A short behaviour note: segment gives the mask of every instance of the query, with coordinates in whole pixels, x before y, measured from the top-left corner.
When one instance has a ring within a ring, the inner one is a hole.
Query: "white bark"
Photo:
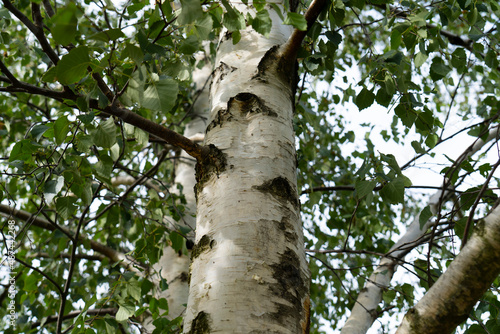
[[[500,206],[496,206],[485,219],[478,224],[472,237],[444,273],[424,296],[406,315],[396,334],[418,334],[422,333],[431,334],[444,334],[453,332],[458,325],[467,319],[473,307],[479,298],[483,295],[500,273]]]
[[[234,46],[229,33],[222,32],[211,90],[211,122],[207,129],[206,144],[216,146],[226,158],[226,164],[213,166],[211,174],[207,166],[199,166],[199,173],[196,242],[192,258],[190,292],[184,327],[186,333],[216,332],[229,333],[298,333],[307,331],[309,304],[308,294],[309,278],[303,243],[296,183],[294,136],[292,122],[294,104],[291,81],[292,68],[279,68],[279,45],[284,45],[291,33],[290,27],[281,24],[278,15],[269,9],[274,25],[268,39],[249,28],[241,32],[241,41]],[[244,11],[247,7],[240,5],[238,9]]]
[[[377,317],[377,306],[382,301],[383,290],[390,287],[390,282],[397,267],[398,261],[404,258],[409,251],[418,244],[418,241],[433,224],[433,219],[429,220],[421,228],[419,220],[419,215],[417,215],[412,222],[403,236],[393,246],[388,253],[389,257],[382,258],[379,264],[370,277],[365,287],[360,293],[348,319],[341,332],[343,334],[362,334],[367,332]],[[467,158],[479,151],[485,144],[498,136],[499,128],[495,127],[489,131],[488,137],[485,140],[479,139],[466,149],[461,156]],[[441,190],[432,195],[428,203],[433,214],[437,214],[441,200],[447,197],[449,191]]]

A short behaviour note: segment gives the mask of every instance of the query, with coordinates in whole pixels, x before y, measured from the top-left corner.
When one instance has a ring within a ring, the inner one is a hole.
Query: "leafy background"
[[[162,314],[168,307],[165,300],[152,298],[153,283],[136,272],[157,263],[165,243],[186,254],[193,231],[179,225],[186,207],[182,191],[173,193],[175,169],[181,151],[105,113],[107,107],[118,101],[138,114],[180,133],[191,117],[191,108],[198,95],[192,84],[193,71],[196,52],[205,51],[209,63],[214,58],[218,33],[225,26],[237,43],[241,30],[249,26],[266,37],[271,27],[266,3],[255,3],[256,15],[244,15],[224,1],[180,0],[181,10],[174,10],[169,2],[152,6],[142,1],[4,1],[0,9],[0,47],[2,54],[0,84],[0,196],[3,216],[8,217],[13,207],[33,216],[16,220],[19,235],[16,240],[18,332],[38,332],[41,321],[45,332],[55,332],[54,317],[63,305],[64,313],[76,312],[71,333],[135,332],[146,313],[152,315],[158,328],[177,333],[183,319],[167,320]],[[411,188],[413,171],[427,169],[440,176],[424,186],[439,188],[446,177],[457,191],[452,199],[440,207],[437,226],[403,264],[406,273],[384,292],[379,333],[389,331],[397,320],[425,292],[458,252],[468,214],[482,217],[498,196],[498,178],[492,175],[499,157],[495,141],[478,155],[462,160],[439,148],[450,142],[462,152],[473,139],[482,137],[498,123],[499,41],[498,19],[500,11],[497,1],[431,1],[334,0],[312,27],[299,54],[299,82],[296,101],[297,166],[306,240],[312,274],[311,297],[313,304],[312,333],[339,330],[376,263],[387,252],[406,223],[425,209],[430,192]],[[468,333],[496,332],[499,325],[498,279],[462,327]],[[132,257],[141,263],[134,271],[96,251],[93,242]],[[361,115],[376,109],[393,118],[383,131]],[[290,12],[284,14],[285,23],[305,30],[304,16]],[[118,176],[132,176],[137,182],[127,185],[114,182]],[[410,152],[414,159],[402,162],[398,151]],[[0,298],[3,306],[8,304],[6,283]],[[5,321],[1,326],[4,333],[14,333]],[[101,89],[100,80],[109,87],[111,95]],[[96,315],[91,311],[100,308],[110,311]],[[2,222],[4,242],[7,218]],[[382,152],[379,147],[400,148]],[[479,191],[487,181],[488,191]],[[6,316],[6,307],[1,308],[0,315]],[[211,42],[205,50],[202,41]],[[300,11],[309,3],[300,3]]]

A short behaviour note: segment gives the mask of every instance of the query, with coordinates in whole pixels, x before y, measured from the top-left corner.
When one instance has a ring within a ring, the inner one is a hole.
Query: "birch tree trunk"
[[[197,221],[196,240],[192,255],[190,292],[184,327],[185,333],[209,333],[213,332],[234,333],[304,333],[308,331],[309,317],[309,275],[303,245],[303,238],[296,184],[296,162],[294,136],[292,122],[294,107],[294,64],[281,57],[283,46],[293,29],[282,24],[278,15],[270,8],[269,13],[273,21],[272,31],[267,39],[250,28],[241,31],[241,40],[233,46],[232,34],[226,30],[221,33],[211,91],[211,117],[204,140],[212,148],[213,156],[197,167]],[[241,5],[233,5],[245,15],[251,8]]]
[[[467,319],[473,307],[479,299],[483,295],[500,273],[500,206],[497,205],[488,216],[478,223],[474,234],[446,271],[423,297],[405,316],[396,334],[441,334],[452,333],[458,325]]]
[[[359,295],[348,319],[341,332],[343,334],[365,334],[377,318],[377,309],[378,305],[382,300],[383,290],[389,287],[393,276],[397,268],[397,263],[401,260],[417,245],[419,240],[433,224],[433,220],[431,219],[421,226],[420,221],[420,215],[417,215],[409,226],[406,232],[391,248],[387,257],[382,258],[378,266],[370,276],[366,285]],[[485,144],[498,137],[499,131],[499,127],[494,127],[488,132],[488,137],[484,139],[478,139],[463,152],[457,161],[462,161],[470,157],[479,151]],[[435,216],[443,202],[449,196],[449,191],[445,190],[440,190],[430,197],[428,204],[433,215]]]

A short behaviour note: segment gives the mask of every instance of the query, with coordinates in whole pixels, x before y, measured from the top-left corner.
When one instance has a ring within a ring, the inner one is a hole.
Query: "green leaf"
[[[40,139],[42,136],[50,127],[46,125],[40,124],[42,125],[37,125],[32,128],[31,130],[31,134],[36,141],[40,140]]]
[[[457,69],[464,69],[466,65],[467,61],[467,56],[465,50],[462,48],[458,48],[452,53],[451,64],[452,66]],[[458,71],[461,73],[464,71]]]
[[[335,45],[336,46],[337,46],[341,43],[342,39],[342,35],[335,31],[327,31],[325,34],[329,41]]]
[[[399,176],[384,185],[380,192],[380,195],[391,204],[398,204],[404,202],[405,178],[403,176]]]
[[[386,89],[380,88],[382,89],[378,89],[376,96],[376,102],[383,106],[388,107],[390,104],[392,100],[393,95],[390,95],[388,94]]]
[[[258,12],[252,22],[252,26],[254,30],[267,37],[271,31],[272,23],[271,19],[267,10],[263,10],[263,11]]]
[[[125,321],[134,315],[135,310],[135,306],[133,304],[129,303],[119,303],[119,308],[115,316],[116,320],[120,322],[121,321]]]
[[[55,82],[57,79],[57,67],[51,67],[44,73],[42,77],[42,81],[47,82]]]
[[[89,37],[89,39],[102,41],[105,42],[113,41],[123,37],[125,37],[125,35],[122,31],[122,30],[118,28],[113,28],[115,29],[110,29],[102,31]]]
[[[63,56],[57,65],[57,73],[56,77],[61,84],[66,85],[76,83],[88,74],[88,68],[91,64],[89,56],[89,48],[85,46],[81,46],[72,49],[69,53]]]
[[[395,84],[393,79],[390,73],[388,72],[386,72],[384,81],[387,94],[391,96],[392,96],[395,94],[396,90]]]
[[[416,153],[420,154],[424,154],[426,151],[422,148],[421,144],[417,141],[413,141],[412,140],[411,145],[414,149]]]
[[[57,213],[65,220],[71,217],[76,211],[77,207],[75,204],[77,200],[77,198],[68,196],[66,197],[59,197],[56,201],[56,205]]]
[[[172,244],[172,248],[177,252],[181,251],[184,244],[184,238],[178,232],[174,231],[169,234],[169,238]]]
[[[359,110],[362,110],[369,107],[373,104],[375,97],[375,93],[374,95],[373,90],[368,90],[365,86],[357,96],[356,95],[355,104],[358,106]]]
[[[414,63],[417,68],[422,66],[424,64],[428,57],[427,55],[421,52],[418,52],[415,57],[414,62]]]
[[[396,115],[397,115],[404,125],[409,128],[413,126],[417,117],[417,115],[415,111],[406,103],[400,103],[394,110]]]
[[[355,188],[356,194],[358,199],[360,199],[372,192],[375,187],[377,183],[376,181],[372,180],[364,180],[360,181],[355,182]]]
[[[419,224],[421,230],[427,222],[433,215],[431,211],[430,206],[426,206],[421,212],[419,216]]]
[[[95,145],[105,148],[109,148],[113,146],[116,142],[116,127],[113,119],[114,118],[110,117],[104,121],[101,121],[97,127],[92,134],[93,134],[93,141]]]
[[[202,17],[203,13],[201,6],[200,0],[180,0],[181,6],[181,11],[177,19],[177,23],[181,25],[189,24],[198,19]]]
[[[236,44],[240,41],[241,37],[241,34],[239,30],[236,30],[231,33],[232,40],[232,44],[234,45]]]
[[[137,66],[140,66],[144,58],[144,55],[141,49],[141,48],[138,47],[134,45],[130,44],[127,43],[125,48],[122,54],[122,57],[125,58],[130,57],[128,58],[132,59]]]
[[[58,118],[54,124],[54,137],[57,144],[60,145],[64,142],[66,138],[69,131],[69,127],[70,123],[67,118],[66,116],[63,116]]]
[[[113,161],[109,156],[105,155],[101,155],[98,162],[94,165],[95,171],[97,176],[99,176],[105,179],[109,179],[113,168]]]
[[[194,53],[198,50],[200,45],[200,41],[195,35],[191,35],[182,41],[179,47],[179,52],[190,55]]]
[[[213,27],[213,20],[211,16],[209,15],[205,15],[200,19],[196,20],[194,24],[193,25],[193,29],[195,33],[199,38],[203,40],[208,39],[209,35],[212,31]]]
[[[77,10],[76,5],[72,2],[68,2],[67,6],[59,9],[55,15],[50,19],[51,25],[50,30],[55,41],[59,44],[64,45],[68,45],[74,42],[77,30],[77,18],[76,14]]]
[[[238,11],[232,7],[231,7],[227,1],[228,0],[223,0],[222,2],[224,5],[226,9],[226,13],[224,14],[223,21],[223,25],[227,28],[229,32],[232,32],[240,30],[245,28],[246,24],[244,16]],[[233,38],[234,40],[234,35]]]
[[[9,159],[10,162],[18,160],[25,161],[29,160],[34,152],[36,151],[36,147],[31,143],[31,141],[27,139],[23,139],[14,145],[10,154]]]
[[[391,34],[391,49],[393,50],[397,50],[399,47],[401,43],[402,39],[402,35],[400,31],[395,29]]]
[[[24,279],[23,291],[28,292],[34,291],[37,290],[37,284],[39,281],[39,279],[35,276],[37,275],[26,275]]]
[[[381,56],[381,59],[388,63],[394,63],[398,65],[400,65],[401,62],[403,58],[403,53],[395,50],[390,50]]]
[[[467,221],[469,219],[466,217],[464,217],[459,220],[455,222],[454,227],[454,231],[457,236],[461,239],[463,238]],[[470,228],[469,231],[471,231],[474,229]]]
[[[52,201],[56,195],[60,192],[64,185],[64,178],[63,176],[59,176],[54,180],[50,180],[45,183],[44,188],[44,195],[45,199],[48,203],[52,202]]]
[[[298,13],[290,12],[288,12],[283,24],[287,25],[291,25],[299,30],[304,31],[308,30],[307,29],[307,22],[304,16]]]
[[[485,58],[485,62],[487,66],[493,69],[497,69],[499,65],[498,56],[496,52],[494,50],[490,49],[487,53]]]
[[[133,279],[129,281],[126,287],[127,294],[137,301],[140,301],[141,297],[142,299],[141,287],[138,281],[134,279]]]
[[[145,108],[160,111],[166,112],[170,111],[176,102],[178,91],[178,85],[176,81],[172,79],[161,79],[160,81],[154,82],[144,91],[144,95],[142,101],[142,106]]]
[[[401,174],[402,172],[400,168],[394,155],[392,154],[382,154],[381,152],[380,156],[382,161],[386,162],[389,167],[397,174]]]
[[[433,57],[432,63],[430,69],[430,74],[431,78],[433,81],[437,81],[445,77],[451,70],[451,69],[448,65],[444,64],[443,60],[439,57],[435,57],[434,59]]]

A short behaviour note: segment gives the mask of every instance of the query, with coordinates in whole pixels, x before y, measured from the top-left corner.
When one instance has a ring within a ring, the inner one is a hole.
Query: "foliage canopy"
[[[179,4],[148,4],[143,1],[50,1],[4,0],[0,8],[0,72],[0,204],[3,252],[7,249],[9,219],[16,221],[16,303],[19,316],[15,331],[8,321],[0,324],[1,332],[56,332],[59,314],[72,315],[62,325],[73,333],[133,332],[146,314],[152,314],[157,328],[177,333],[183,318],[165,319],[166,301],[152,297],[153,283],[140,273],[159,261],[164,244],[187,253],[193,231],[179,225],[186,207],[182,191],[173,193],[175,169],[181,148],[165,143],[166,130],[155,130],[153,123],[182,134],[200,87],[192,87],[192,70],[215,58],[217,36],[223,27],[232,33],[233,43],[237,43],[242,29],[250,27],[266,37],[272,27],[268,9],[275,4],[254,1],[255,14],[245,16],[226,1],[181,0]],[[310,28],[298,55],[299,63],[295,121],[299,186],[312,275],[312,332],[324,332],[327,327],[339,329],[381,255],[386,254],[406,224],[418,213],[422,225],[431,218],[437,222],[414,246],[414,251],[403,265],[408,274],[385,291],[378,315],[398,316],[407,311],[447,267],[470,232],[477,218],[483,217],[498,197],[499,179],[493,175],[499,163],[496,139],[488,143],[479,155],[467,156],[467,146],[499,126],[500,106],[499,26],[500,6],[497,1],[446,0],[440,1],[332,0]],[[464,328],[467,333],[499,332],[498,279],[476,306]],[[428,193],[415,190],[415,185],[450,189],[454,195],[441,199],[437,214],[426,205]],[[360,118],[379,109],[393,116],[392,123],[378,134],[372,133],[375,125]],[[309,27],[303,14],[309,3],[300,3],[296,13],[286,9],[283,22],[304,31]],[[416,171],[435,162],[430,168],[439,175],[438,182],[413,185]],[[382,140],[402,150],[412,150],[413,159],[402,162],[398,151],[383,152],[377,148]],[[2,280],[0,316],[8,317],[8,284]],[[450,141],[466,153],[458,157],[449,156],[439,148]],[[143,117],[136,122],[127,121],[127,111]],[[202,50],[208,55],[199,63],[194,56]],[[117,180],[125,175],[134,179],[125,185]],[[392,329],[390,321],[381,319],[381,328]]]

